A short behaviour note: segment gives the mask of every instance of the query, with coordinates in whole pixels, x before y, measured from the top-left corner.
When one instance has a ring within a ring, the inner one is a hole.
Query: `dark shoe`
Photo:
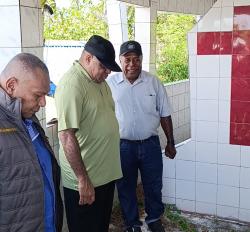
[[[165,232],[165,230],[162,224],[160,219],[158,220],[148,224],[148,226],[151,232]]]
[[[142,232],[141,228],[138,226],[133,226],[135,227],[130,227],[125,230],[125,232]]]

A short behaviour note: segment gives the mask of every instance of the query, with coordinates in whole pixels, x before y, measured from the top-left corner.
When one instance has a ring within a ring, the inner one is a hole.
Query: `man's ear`
[[[10,97],[15,97],[14,94],[15,91],[17,87],[17,83],[18,81],[15,77],[11,77],[6,81],[5,86],[5,90]]]
[[[93,55],[92,55],[88,53],[87,53],[85,57],[86,63],[89,65],[93,57]]]

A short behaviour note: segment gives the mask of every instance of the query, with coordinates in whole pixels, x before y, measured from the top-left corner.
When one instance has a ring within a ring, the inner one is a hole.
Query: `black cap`
[[[112,71],[121,72],[121,70],[119,66],[115,61],[115,51],[113,46],[111,42],[107,40],[102,37],[97,35],[92,35],[85,45],[85,50],[95,56],[104,66]]]
[[[137,54],[138,56],[142,55],[142,51],[141,46],[137,41],[131,41],[133,40],[125,42],[121,45],[120,50],[120,55],[124,55],[129,52],[133,52]]]

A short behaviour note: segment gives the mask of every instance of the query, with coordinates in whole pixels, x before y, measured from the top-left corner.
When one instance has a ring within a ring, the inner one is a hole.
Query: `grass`
[[[185,218],[181,216],[181,211],[177,209],[178,208],[174,205],[167,205],[165,208],[164,217],[165,217],[173,224],[182,231],[185,232],[196,232],[195,226],[191,223]]]

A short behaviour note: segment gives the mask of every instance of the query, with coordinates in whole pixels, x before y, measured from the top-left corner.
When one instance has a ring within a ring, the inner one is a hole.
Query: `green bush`
[[[160,13],[157,18],[157,24],[156,29],[157,39],[156,64],[157,74],[164,83],[176,81],[186,79],[188,78],[188,64],[187,41],[187,33],[194,25],[196,23],[195,16],[190,15],[174,14]]]

